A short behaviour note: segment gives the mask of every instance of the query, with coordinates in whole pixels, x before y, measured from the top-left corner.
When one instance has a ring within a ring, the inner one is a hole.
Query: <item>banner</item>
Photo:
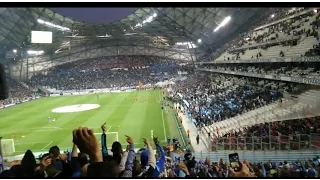
[[[293,77],[292,78],[291,76],[291,81],[294,82],[307,84],[320,85],[320,79],[310,78]]]
[[[312,56],[310,57],[292,57],[292,62],[320,62],[320,56]]]

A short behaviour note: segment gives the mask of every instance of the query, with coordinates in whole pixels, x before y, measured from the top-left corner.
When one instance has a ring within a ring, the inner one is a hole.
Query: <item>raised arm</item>
[[[73,143],[72,152],[71,153],[71,157],[78,157],[78,149],[77,145]]]
[[[143,139],[144,142],[147,147],[148,155],[148,165],[152,167],[153,168],[155,168],[156,164],[156,160],[154,152],[152,147],[148,139]]]
[[[126,163],[128,156],[128,148],[127,151],[123,152],[119,166],[120,173],[121,172],[125,170],[125,168]]]
[[[94,134],[94,131],[85,127],[81,127],[79,128],[74,130],[73,133],[73,141],[77,146],[79,148],[80,152],[87,154],[89,156],[91,163],[88,167],[87,173],[87,177],[89,178],[94,177],[104,177],[105,170],[106,166],[104,164],[102,154],[100,148],[101,148]]]
[[[102,132],[101,137],[101,141],[102,153],[103,157],[104,157],[108,156],[107,141],[106,128],[105,124],[107,123],[105,123],[101,126]]]
[[[126,141],[128,142],[129,146],[127,149],[128,150],[128,154],[125,166],[125,170],[124,171],[122,177],[132,177],[132,173],[134,158],[135,157],[134,146],[133,140],[130,136],[126,136]]]
[[[165,153],[159,142],[157,137],[155,137],[154,140],[154,142],[156,146],[157,151],[160,155],[160,157],[158,161],[156,162],[156,166],[154,176],[155,178],[159,176],[162,171],[164,170],[165,164]]]

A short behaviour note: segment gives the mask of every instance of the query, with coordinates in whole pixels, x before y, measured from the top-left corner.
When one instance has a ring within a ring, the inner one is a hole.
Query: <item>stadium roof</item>
[[[59,58],[96,48],[115,46],[127,47],[138,46],[149,47],[173,51],[180,51],[193,54],[189,60],[194,60],[209,49],[215,48],[224,44],[237,34],[246,30],[256,21],[260,20],[261,17],[268,8],[214,8],[139,8],[132,14],[116,22],[105,24],[92,24],[74,20],[63,16],[48,8],[0,8],[0,29],[1,33],[0,38],[0,47],[5,48],[8,52],[14,49],[25,48],[29,50],[43,50],[45,55],[49,55],[51,59]],[[32,30],[53,32],[53,44],[30,44],[30,38]],[[227,17],[231,17],[230,21],[223,26],[223,22]],[[139,52],[139,47],[131,51]]]

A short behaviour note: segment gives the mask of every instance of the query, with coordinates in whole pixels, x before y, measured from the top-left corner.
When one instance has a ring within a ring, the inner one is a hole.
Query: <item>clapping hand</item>
[[[52,162],[52,160],[50,156],[47,156],[42,158],[40,163],[40,167],[44,169],[49,166]]]

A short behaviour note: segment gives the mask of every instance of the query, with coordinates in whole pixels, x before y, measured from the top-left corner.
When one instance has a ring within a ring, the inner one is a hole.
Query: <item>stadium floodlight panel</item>
[[[317,9],[314,9],[314,13],[317,13]]]
[[[273,14],[272,13],[271,18],[275,17],[275,14]]]
[[[200,39],[198,39],[197,42],[200,43],[203,41]]]
[[[228,16],[225,18],[224,19],[218,26],[218,28],[217,26],[214,30],[214,32],[217,32],[220,28],[224,26],[231,20],[231,16]]]
[[[15,49],[13,49],[13,53],[17,53],[17,50]]]

